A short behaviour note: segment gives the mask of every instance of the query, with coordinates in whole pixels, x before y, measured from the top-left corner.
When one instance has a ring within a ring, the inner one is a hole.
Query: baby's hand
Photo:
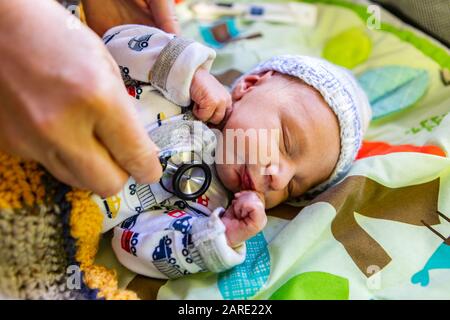
[[[206,70],[200,67],[196,72],[193,79],[190,90],[191,98],[195,103],[193,114],[200,120],[206,122],[210,122],[214,124],[219,124],[223,119],[228,108],[231,108],[231,95],[223,85],[219,83],[217,79]]]
[[[229,245],[232,247],[236,246],[255,235],[263,229],[267,222],[264,204],[263,202],[256,192],[252,191],[243,191],[235,194],[235,198],[222,217],[222,221],[226,228],[226,235]]]

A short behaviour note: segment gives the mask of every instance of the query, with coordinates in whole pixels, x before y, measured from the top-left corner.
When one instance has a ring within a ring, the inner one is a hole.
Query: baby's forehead
[[[337,118],[332,109],[325,100],[319,91],[302,80],[294,77],[278,73],[275,73],[272,80],[278,82],[277,87],[281,89],[278,95],[279,99],[277,103],[281,122],[283,126],[287,126],[291,132],[297,134],[307,141],[307,137],[312,137],[320,131],[321,132],[330,125],[331,122],[337,122]]]
[[[279,73],[275,72],[272,80],[278,84],[277,87],[282,89],[281,90],[279,97],[281,97],[285,107],[289,109],[288,111],[295,112],[299,112],[298,108],[303,108],[301,109],[317,106],[317,105],[328,106],[323,97],[319,91],[313,87],[309,85],[301,79],[292,76]]]

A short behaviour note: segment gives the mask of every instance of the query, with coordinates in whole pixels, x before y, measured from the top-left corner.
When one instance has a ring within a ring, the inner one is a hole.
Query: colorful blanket
[[[269,212],[269,221],[265,230],[247,242],[248,256],[243,264],[221,274],[203,273],[169,281],[155,280],[136,275],[121,267],[111,253],[108,236],[100,237],[101,216],[87,193],[71,189],[55,181],[35,164],[2,155],[0,159],[0,293],[23,298],[124,299],[331,299],[450,299],[450,88],[448,79],[450,52],[431,38],[407,26],[381,9],[381,24],[374,20],[373,12],[365,5],[339,0],[313,1],[319,10],[317,24],[313,27],[238,21],[237,28],[244,33],[262,33],[262,37],[230,42],[220,50],[212,72],[228,83],[257,63],[275,54],[292,53],[322,56],[353,71],[366,91],[372,104],[375,118],[352,170],[342,182],[314,199],[281,206]],[[178,8],[185,33],[201,41],[200,22],[193,20],[186,4]]]
[[[377,26],[366,6],[340,1],[308,1],[318,5],[318,23],[314,27],[273,24],[261,22],[250,23],[236,22],[242,35],[262,33],[262,37],[229,43],[219,50],[213,72],[229,82],[255,64],[276,54],[287,53],[321,56],[353,70],[369,97],[374,111],[374,119],[354,167],[343,182],[310,202],[298,204],[306,207],[294,211],[286,206],[272,212],[266,230],[247,242],[249,253],[244,264],[222,274],[201,274],[166,282],[147,279],[137,276],[129,283],[142,297],[164,299],[440,299],[450,299],[450,158],[450,116],[445,117],[450,111],[450,86],[444,82],[443,73],[450,68],[450,55],[448,51],[423,34],[399,22],[396,18],[381,10],[381,24]],[[201,22],[190,19],[186,10],[186,19],[182,20],[185,32],[201,41]]]

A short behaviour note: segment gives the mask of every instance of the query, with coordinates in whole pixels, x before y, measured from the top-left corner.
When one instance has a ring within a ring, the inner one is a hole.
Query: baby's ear
[[[232,92],[232,97],[233,101],[237,101],[241,99],[244,95],[250,91],[256,86],[262,83],[266,80],[272,77],[274,72],[272,71],[266,71],[266,72],[259,74],[252,74],[243,76],[238,82]]]

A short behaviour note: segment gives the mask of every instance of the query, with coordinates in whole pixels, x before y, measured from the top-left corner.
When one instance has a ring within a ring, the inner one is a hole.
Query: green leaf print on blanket
[[[247,249],[246,259],[243,264],[239,265],[228,271],[219,274],[218,281],[218,287],[224,299],[247,299],[255,295],[267,281],[270,273],[270,255],[267,247],[267,243],[262,233],[258,233],[256,236],[246,241]]]
[[[282,285],[270,298],[272,300],[349,300],[349,284],[348,279],[325,272],[306,272],[295,276]]]
[[[417,102],[425,93],[429,85],[429,76],[427,70],[419,69],[403,66],[392,65],[373,69],[367,71],[358,77],[359,82],[368,96],[373,112],[373,119],[377,119],[390,114],[407,108]]]
[[[362,28],[355,27],[345,30],[345,31],[330,39],[325,45],[322,55],[324,58],[338,65],[351,69],[367,60],[372,50],[372,44],[370,39]]]

